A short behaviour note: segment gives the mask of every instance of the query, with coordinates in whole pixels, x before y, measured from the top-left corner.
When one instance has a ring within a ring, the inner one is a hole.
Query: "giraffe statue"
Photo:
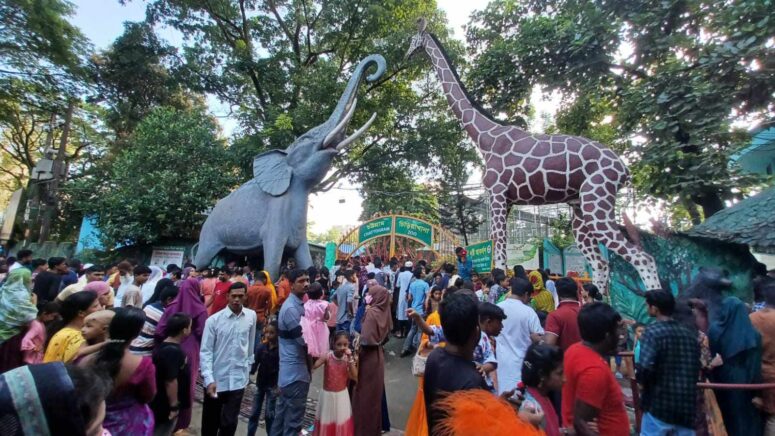
[[[482,155],[485,165],[483,183],[490,196],[491,236],[494,242],[495,266],[506,269],[506,223],[510,207],[514,205],[539,205],[568,203],[573,210],[572,225],[576,243],[593,270],[593,282],[603,292],[607,291],[609,268],[600,251],[598,243],[620,255],[637,270],[647,290],[661,288],[654,258],[625,239],[615,220],[615,201],[618,189],[628,180],[629,174],[624,164],[613,151],[602,145],[586,138],[563,135],[532,134],[515,126],[502,124],[496,121],[471,99],[438,39],[426,30],[426,21],[421,18],[418,22],[419,32],[412,38],[406,59],[423,49],[430,58],[451,108]]]

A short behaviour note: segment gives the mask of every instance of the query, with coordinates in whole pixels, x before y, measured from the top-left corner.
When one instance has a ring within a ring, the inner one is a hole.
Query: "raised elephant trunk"
[[[323,148],[328,147],[334,143],[336,138],[341,137],[354,113],[355,107],[357,103],[356,92],[363,78],[371,64],[376,65],[377,70],[366,77],[366,81],[373,82],[383,75],[386,69],[386,63],[384,58],[380,55],[370,55],[362,60],[357,66],[335,108],[329,118],[322,126],[323,130],[329,132],[326,136],[323,142]],[[336,148],[341,150],[345,146],[353,141],[364,132],[365,132],[374,120],[374,115],[370,120],[350,137],[337,144]]]

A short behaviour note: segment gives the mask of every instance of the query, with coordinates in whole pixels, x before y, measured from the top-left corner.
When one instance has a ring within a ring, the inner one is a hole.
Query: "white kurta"
[[[507,317],[503,322],[503,331],[496,337],[498,366],[497,371],[499,394],[515,389],[521,379],[521,371],[526,351],[531,344],[530,333],[544,334],[537,315],[534,310],[517,299],[507,298],[497,305],[504,310]]]
[[[408,308],[408,304],[406,300],[406,294],[413,277],[413,273],[410,271],[405,271],[398,274],[397,282],[399,287],[398,301],[397,310],[396,316],[398,320],[403,321],[409,320],[405,312]]]

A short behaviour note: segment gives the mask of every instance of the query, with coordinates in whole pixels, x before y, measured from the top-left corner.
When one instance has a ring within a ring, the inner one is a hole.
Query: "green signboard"
[[[378,237],[390,235],[392,231],[392,226],[393,220],[391,215],[386,217],[378,218],[363,224],[359,228],[358,239],[359,245],[371,239]]]
[[[407,217],[397,216],[396,219],[396,224],[395,231],[396,235],[400,235],[410,237],[422,242],[427,246],[431,245],[433,241],[433,232],[432,225],[426,222]]]
[[[468,254],[468,258],[472,260],[474,270],[478,273],[487,273],[492,270],[493,256],[493,243],[492,239],[487,241],[481,242],[465,247]]]
[[[328,242],[326,245],[325,261],[325,265],[329,270],[332,269],[336,260],[336,250],[337,244],[334,242]]]

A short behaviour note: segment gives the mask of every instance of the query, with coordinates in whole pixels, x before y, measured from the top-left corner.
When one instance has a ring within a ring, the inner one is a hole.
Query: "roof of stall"
[[[745,244],[753,247],[765,249],[775,249],[775,186],[763,191],[713,215],[702,223],[689,230],[688,234],[695,236]]]

